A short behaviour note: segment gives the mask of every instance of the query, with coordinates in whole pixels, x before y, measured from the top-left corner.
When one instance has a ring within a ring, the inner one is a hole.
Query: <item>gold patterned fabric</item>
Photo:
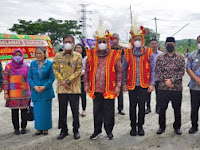
[[[53,63],[54,73],[56,77],[58,82],[57,85],[57,93],[60,94],[80,94],[81,92],[81,82],[80,78],[82,70],[82,56],[78,53],[73,51],[71,54],[65,54],[64,50],[63,52],[58,53],[54,58]],[[66,89],[66,87],[61,85],[61,83],[64,79],[65,81],[69,80],[70,82],[70,89]]]

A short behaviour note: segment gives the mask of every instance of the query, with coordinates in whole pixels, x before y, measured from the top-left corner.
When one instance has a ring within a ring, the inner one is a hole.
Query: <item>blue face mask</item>
[[[18,63],[23,59],[22,56],[14,56],[13,58],[16,63]]]

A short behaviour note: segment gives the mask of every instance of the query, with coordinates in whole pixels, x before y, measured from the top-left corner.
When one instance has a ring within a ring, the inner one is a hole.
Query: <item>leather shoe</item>
[[[94,132],[90,137],[91,140],[95,140],[98,139],[102,132],[103,131],[98,131],[100,132]]]
[[[112,133],[108,133],[110,134],[107,134],[107,139],[109,140],[113,140],[114,137]]]
[[[26,132],[27,132],[25,128],[22,128],[21,130],[21,134],[26,134]]]
[[[57,138],[59,140],[64,138],[69,134],[67,133],[63,133],[61,132]]]
[[[130,134],[132,136],[136,136],[138,134],[136,130],[137,129],[131,129]]]
[[[198,128],[191,127],[189,130],[189,134],[193,134],[197,132],[198,130]]]
[[[77,133],[74,133],[74,139],[77,139],[75,140],[80,139],[80,135],[79,132],[75,132]]]
[[[125,114],[124,110],[122,110],[118,112],[118,114],[122,115],[126,115]]]
[[[138,127],[138,135],[140,136],[144,136],[145,134],[143,127]]]
[[[166,131],[165,130],[164,128],[160,128],[157,130],[157,134],[161,134]]]
[[[20,133],[21,132],[17,129],[15,129],[14,134],[19,135]]]
[[[177,135],[181,135],[182,133],[181,129],[176,129],[174,130]]]

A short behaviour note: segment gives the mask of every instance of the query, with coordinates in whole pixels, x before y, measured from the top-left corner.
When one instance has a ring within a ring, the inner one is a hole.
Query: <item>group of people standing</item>
[[[86,92],[93,101],[94,131],[90,137],[91,141],[97,139],[102,132],[102,127],[103,123],[109,141],[114,137],[112,132],[115,124],[115,104],[114,99],[118,96],[118,114],[125,115],[123,108],[123,93],[128,91],[129,99],[129,114],[131,125],[130,136],[144,136],[145,132],[143,128],[145,121],[145,114],[151,112],[150,102],[151,94],[155,87],[156,93],[156,111],[159,115],[159,128],[156,134],[162,134],[166,128],[166,110],[170,100],[174,111],[175,120],[173,126],[175,133],[179,135],[182,133],[181,128],[181,114],[182,92],[183,88],[182,81],[185,71],[185,60],[183,56],[175,52],[176,43],[174,37],[168,37],[165,42],[166,52],[162,52],[158,50],[158,42],[155,38],[150,41],[150,47],[145,47],[145,42],[144,37],[146,33],[144,27],[133,24],[130,31],[131,37],[131,46],[127,48],[123,48],[119,46],[119,35],[115,33],[112,36],[109,31],[105,29],[101,21],[95,33],[96,44],[94,49],[89,49],[86,45],[86,49],[80,44],[75,45],[75,38],[71,35],[67,35],[63,37],[63,45],[64,51],[60,52],[54,57],[53,62],[47,59],[48,53],[44,47],[37,47],[35,51],[36,60],[33,60],[29,66],[24,62],[23,51],[19,48],[14,51],[12,61],[5,66],[4,75],[0,74],[0,91],[4,90],[4,97],[6,101],[6,107],[11,108],[12,116],[12,121],[14,128],[14,133],[17,135],[26,133],[27,120],[26,117],[26,110],[31,100],[34,106],[35,129],[36,129],[35,135],[48,135],[48,130],[52,128],[52,100],[55,96],[53,86],[54,79],[57,78],[57,90],[59,106],[59,115],[58,128],[62,130],[56,139],[64,139],[68,135],[67,116],[67,112],[68,104],[70,104],[73,120],[73,127],[74,139],[79,139],[80,135],[79,130],[80,126],[79,117],[79,96],[82,100],[82,117],[86,116]],[[197,39],[198,49],[189,55],[186,67],[187,72],[191,78],[189,85],[191,96],[191,114],[192,126],[188,133],[192,134],[198,131],[198,112],[200,104],[199,92],[200,88],[200,35]],[[21,110],[21,132],[19,122],[19,110]],[[0,63],[0,73],[3,67]],[[113,45],[111,46],[110,40],[113,40]],[[147,108],[145,112],[145,104],[147,104]]]

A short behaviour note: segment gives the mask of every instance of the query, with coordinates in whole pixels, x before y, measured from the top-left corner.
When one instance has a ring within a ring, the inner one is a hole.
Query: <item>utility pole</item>
[[[155,20],[155,24],[156,34],[156,40],[158,40],[157,37],[157,20],[160,20],[156,18],[156,17],[151,20]]]
[[[82,7],[80,11],[79,12],[81,13],[81,17],[79,21],[81,24],[82,30],[82,34],[85,39],[87,36],[87,25],[86,20],[89,19],[91,20],[91,18],[88,18],[86,17],[89,12],[91,15],[92,11],[87,11],[86,8],[89,4],[80,4],[81,8]]]
[[[132,25],[132,19],[133,21],[132,14],[134,11],[132,11],[131,6],[131,4],[129,10],[130,8],[130,20]]]

